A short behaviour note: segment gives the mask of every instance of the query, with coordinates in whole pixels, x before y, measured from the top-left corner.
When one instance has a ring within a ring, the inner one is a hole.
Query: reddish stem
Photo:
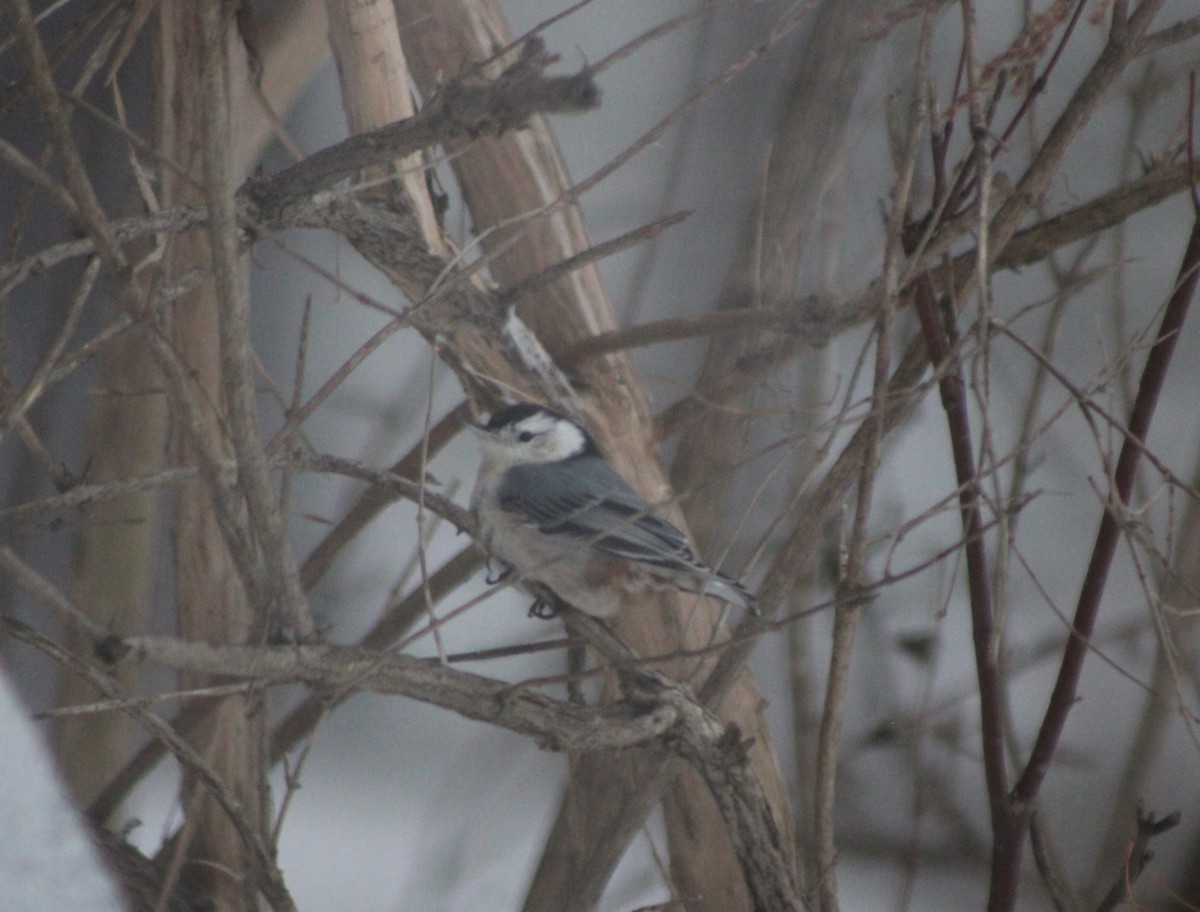
[[[1120,535],[1122,514],[1128,503],[1145,440],[1165,379],[1168,368],[1200,276],[1200,206],[1198,202],[1195,219],[1173,293],[1165,311],[1158,336],[1148,355],[1113,479],[1112,504],[1102,515],[1092,555],[1079,597],[1069,640],[1043,722],[1026,767],[1013,792],[1013,800],[1021,811],[1035,797],[1048,769],[1069,712],[1076,699],[1076,689],[1107,577]]]
[[[1004,696],[998,662],[998,643],[994,620],[983,535],[984,525],[979,505],[979,489],[969,419],[966,385],[954,341],[953,312],[948,307],[945,319],[952,324],[944,329],[930,281],[926,277],[919,282],[915,294],[915,305],[929,357],[936,370],[941,370],[939,389],[948,427],[958,486],[972,624],[973,641],[980,700],[982,748],[994,846],[993,868],[1017,863],[1006,855],[1012,851],[1009,837],[1015,823],[1008,796],[1003,719]]]

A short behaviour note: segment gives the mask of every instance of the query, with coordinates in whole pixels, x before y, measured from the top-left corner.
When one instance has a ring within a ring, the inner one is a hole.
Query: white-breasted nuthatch
[[[520,403],[500,409],[483,425],[464,422],[482,440],[483,458],[471,504],[480,522],[481,542],[485,550],[526,579],[542,583],[568,603],[589,614],[606,617],[618,611],[624,596],[651,589],[704,593],[757,614],[754,597],[738,583],[697,561],[681,530],[654,513],[652,507],[606,462],[590,434],[576,423],[543,407]]]

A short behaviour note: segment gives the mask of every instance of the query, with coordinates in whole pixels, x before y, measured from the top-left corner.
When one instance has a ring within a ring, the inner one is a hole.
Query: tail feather
[[[755,595],[738,582],[715,571],[709,570],[705,574],[697,579],[698,586],[697,591],[743,609],[757,616],[761,615]]]

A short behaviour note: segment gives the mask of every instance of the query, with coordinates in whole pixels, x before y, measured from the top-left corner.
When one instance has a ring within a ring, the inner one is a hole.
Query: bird
[[[591,434],[578,423],[546,407],[522,403],[506,406],[493,413],[485,424],[462,422],[481,441],[483,457],[470,505],[478,517],[481,547],[522,579],[542,584],[567,603],[591,616],[610,617],[620,608],[625,598],[649,590],[703,593],[758,615],[755,597],[739,583],[697,560],[683,531],[659,515],[604,458]]]

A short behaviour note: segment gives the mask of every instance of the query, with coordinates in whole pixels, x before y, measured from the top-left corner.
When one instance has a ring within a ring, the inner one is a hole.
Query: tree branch
[[[105,697],[119,702],[123,711],[132,717],[171,752],[185,768],[198,777],[208,792],[222,809],[245,848],[255,875],[255,882],[275,912],[297,912],[281,872],[257,829],[249,821],[245,805],[205,758],[156,715],[129,698],[129,694],[108,675],[63,649],[31,628],[7,616],[0,616],[0,626],[10,635],[37,648],[64,666],[83,676]]]
[[[526,686],[514,685],[445,666],[439,661],[349,647],[315,645],[288,647],[218,646],[157,637],[111,638],[102,645],[102,651],[118,663],[151,662],[181,671],[258,681],[264,684],[302,683],[315,687],[363,691],[404,696],[531,737],[544,749],[573,752],[618,749],[647,744],[678,723],[678,713],[670,707],[613,703],[598,709],[549,698]]]
[[[557,58],[547,53],[540,37],[528,40],[517,62],[492,81],[459,77],[443,84],[416,115],[367,133],[357,134],[275,174],[251,178],[241,190],[252,223],[275,229],[293,222],[295,209],[309,205],[311,198],[362,169],[414,153],[447,140],[499,135],[523,127],[534,113],[583,112],[599,105],[600,93],[587,69],[570,76],[544,77],[541,71]]]
[[[1070,710],[1074,706],[1079,678],[1097,617],[1109,570],[1115,553],[1147,434],[1183,323],[1190,307],[1200,275],[1200,214],[1198,210],[1181,264],[1175,287],[1163,316],[1157,338],[1148,355],[1128,424],[1129,437],[1123,443],[1113,477],[1109,503],[1099,525],[1092,553],[1080,592],[1072,625],[1072,636],[1067,642],[1059,672],[1041,727],[1024,770],[1013,791],[1013,799],[1019,810],[1035,797],[1047,772]]]

